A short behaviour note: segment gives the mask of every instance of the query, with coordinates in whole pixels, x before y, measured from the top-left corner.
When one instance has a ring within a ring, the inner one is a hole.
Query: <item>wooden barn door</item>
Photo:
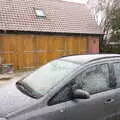
[[[51,59],[61,58],[59,57],[64,56],[65,50],[65,41],[63,36],[50,36],[50,38],[48,40],[48,56],[47,57],[48,61],[53,60]]]
[[[76,54],[83,54],[88,52],[87,50],[88,48],[87,43],[87,39],[86,37],[68,36],[50,35],[23,35],[9,34],[11,35],[6,35],[0,36],[0,56],[4,57],[3,58],[4,63],[10,64],[9,63],[14,65],[14,68],[19,69],[30,68],[34,68],[42,65],[54,59],[64,56]]]
[[[0,38],[0,57],[2,57],[2,63],[5,63],[14,65],[15,69],[17,65],[17,61],[16,46],[17,46],[15,41],[14,36],[5,35],[1,35]]]
[[[9,35],[4,35],[0,36],[0,56],[2,57],[3,61],[3,63],[8,64],[12,64],[15,69],[18,69],[29,68],[33,67],[35,63],[34,60],[34,42],[33,37],[35,36],[29,35],[18,35],[13,34]]]
[[[88,42],[87,38],[83,37],[71,36],[66,36],[65,39],[65,55],[70,55],[83,54],[87,53],[88,49],[87,43],[88,45],[87,41]]]
[[[87,54],[88,52],[88,38],[86,37],[76,37],[76,38],[78,41],[78,46],[79,44],[78,49],[78,54]]]
[[[46,60],[47,56],[48,45],[47,40],[50,38],[48,36],[40,35],[36,35],[34,41],[35,39],[35,56],[34,59],[36,68],[37,67],[42,65],[46,63],[47,63],[47,58]]]
[[[35,44],[34,35],[23,35],[21,39],[21,46],[20,51],[21,49],[21,55],[23,55],[22,68],[35,68],[36,67],[35,64]],[[20,58],[19,59],[20,61]]]
[[[35,59],[36,66],[39,66],[44,64],[47,63],[47,62],[64,55],[64,37],[58,36],[59,37],[49,35],[49,36],[42,35],[38,35],[37,37],[36,35],[35,43],[36,41],[35,46],[35,57],[36,61]]]

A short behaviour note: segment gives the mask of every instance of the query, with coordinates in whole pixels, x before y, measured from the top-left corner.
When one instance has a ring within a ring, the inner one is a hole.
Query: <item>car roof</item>
[[[63,57],[62,56],[61,60],[72,62],[80,64],[83,64],[88,62],[102,59],[113,58],[120,57],[120,55],[118,54],[90,54],[86,55],[75,55]]]

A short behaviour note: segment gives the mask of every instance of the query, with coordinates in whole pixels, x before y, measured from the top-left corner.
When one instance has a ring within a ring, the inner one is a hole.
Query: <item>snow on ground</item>
[[[31,73],[33,71],[25,71],[23,72],[18,72],[10,73],[0,74],[0,86],[3,85],[7,84],[7,83],[15,80],[16,81],[25,76]]]

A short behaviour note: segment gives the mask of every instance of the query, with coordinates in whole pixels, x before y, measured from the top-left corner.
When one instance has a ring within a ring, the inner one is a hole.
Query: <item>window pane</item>
[[[98,65],[90,68],[84,72],[83,72],[81,76],[77,77],[77,81],[79,81],[79,84],[80,88],[84,90],[89,92],[90,94],[94,94],[100,92],[105,91],[109,89],[110,89],[109,86],[109,70],[107,64],[103,64],[105,65]]]
[[[78,67],[78,64],[77,64],[70,62],[63,61],[59,60],[55,60],[48,63],[49,64],[44,65],[41,67],[36,71],[24,79],[22,82],[26,84],[36,92],[41,95],[44,95],[51,89],[61,82],[64,78],[64,77],[68,75]]]
[[[72,92],[71,89],[72,91],[71,86],[72,85],[68,85],[66,86],[59,91],[48,103],[48,105],[58,104],[64,102],[71,100],[72,96],[71,97],[72,93],[71,95]]]
[[[40,17],[45,17],[46,16],[43,10],[41,9],[36,9],[35,11],[37,16]]]
[[[116,79],[117,87],[120,87],[120,63],[115,63],[113,64],[115,73]]]

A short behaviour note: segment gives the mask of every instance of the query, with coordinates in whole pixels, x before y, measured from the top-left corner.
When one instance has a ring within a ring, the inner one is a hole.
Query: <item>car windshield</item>
[[[73,70],[77,68],[78,64],[70,62],[59,60],[55,60],[51,62],[50,62],[47,64],[41,67],[37,70],[21,81],[23,83],[28,86],[35,92],[38,94],[42,95],[42,96],[46,94],[48,91],[54,87],[55,87],[55,85],[59,84],[60,80],[61,82],[62,80],[66,75],[70,74]]]

